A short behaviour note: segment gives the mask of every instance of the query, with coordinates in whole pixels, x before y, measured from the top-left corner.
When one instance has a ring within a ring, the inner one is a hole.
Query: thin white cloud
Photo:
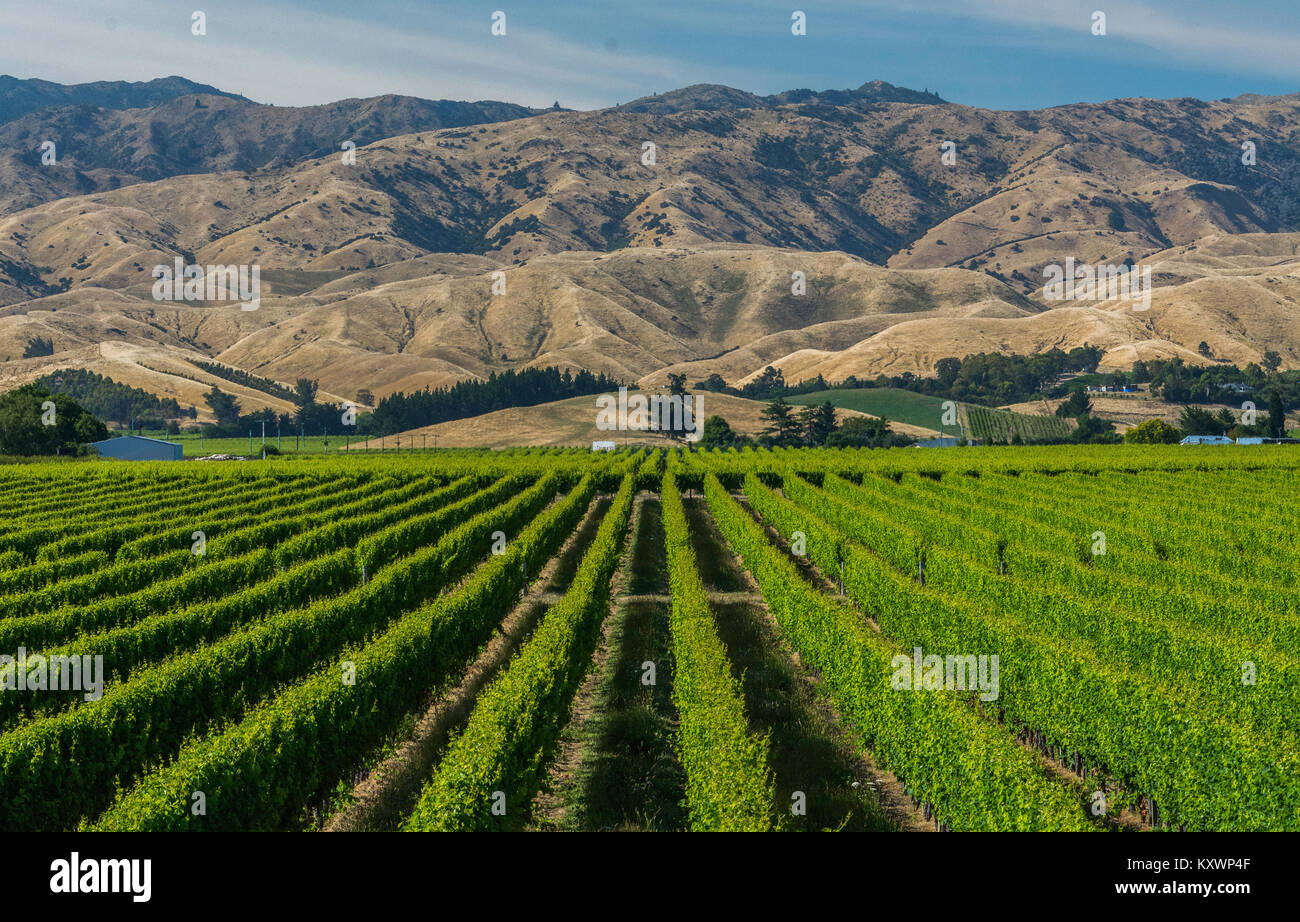
[[[344,13],[286,5],[285,0],[197,0],[184,4],[160,0],[31,0],[0,5],[0,71],[68,83],[109,79],[145,80],[174,73],[277,105],[303,105],[390,93],[461,99],[498,99],[543,107],[555,99],[571,108],[594,108],[698,82],[717,82],[766,93],[817,82],[820,73],[838,73],[837,60],[809,56],[794,38],[787,61],[743,58],[745,40],[788,34],[790,10],[806,10],[810,35],[886,40],[904,56],[915,37],[899,33],[913,23],[949,46],[969,33],[1004,48],[1077,48],[1075,36],[1086,41],[1093,8],[1107,8],[1109,36],[1095,40],[1099,62],[1142,54],[1139,63],[1184,66],[1286,79],[1300,76],[1300,16],[1278,17],[1259,27],[1199,0],[1178,0],[1178,6],[1089,0],[712,0],[708,4],[666,3],[638,7],[634,19],[637,47],[658,46],[657,53],[606,49],[599,39],[584,41],[560,31],[575,9],[532,3],[510,10],[507,37],[490,36],[490,3],[467,15],[464,6],[430,3],[394,10],[390,4],[358,5]],[[208,36],[190,35],[190,10],[196,6],[208,13]],[[716,36],[727,54],[711,55],[701,37]],[[863,70],[861,80],[889,75]]]
[[[1099,9],[1107,15],[1107,35],[1098,42],[1108,39],[1144,46],[1179,62],[1220,71],[1233,71],[1289,78],[1300,75],[1300,56],[1295,51],[1300,42],[1300,16],[1293,15],[1289,21],[1258,11],[1258,25],[1250,25],[1227,4],[1195,5],[1176,0],[1163,9],[1149,4],[1093,0],[916,0],[907,3],[896,0],[829,0],[837,16],[869,18],[870,9],[900,15],[937,14],[954,20],[975,20],[1007,26],[1014,30],[1051,30],[1064,37],[1072,34],[1091,38],[1092,14]],[[1100,43],[1097,50],[1106,55],[1119,53]]]
[[[556,99],[569,108],[594,108],[642,95],[647,87],[671,88],[702,78],[705,71],[697,64],[665,56],[635,54],[584,45],[548,31],[522,13],[509,18],[505,37],[492,37],[487,11],[477,23],[448,19],[434,8],[427,19],[406,22],[358,19],[319,12],[304,13],[263,4],[198,2],[207,16],[207,36],[191,35],[189,10],[161,2],[83,4],[52,0],[21,11],[11,5],[0,9],[0,32],[6,35],[0,71],[70,83],[108,79],[145,80],[172,73],[279,105],[310,105],[344,98],[399,93],[438,98],[493,99],[543,106]],[[742,69],[709,67],[711,78],[743,83],[756,81],[759,74]]]

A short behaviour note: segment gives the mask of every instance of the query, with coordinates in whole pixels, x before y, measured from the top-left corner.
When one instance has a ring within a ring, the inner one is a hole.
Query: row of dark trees
[[[704,421],[698,446],[704,449],[738,448],[755,445],[765,447],[891,447],[911,444],[913,440],[891,430],[887,419],[855,415],[839,422],[835,406],[828,401],[821,404],[795,408],[781,397],[775,397],[767,403],[763,412],[764,428],[756,440],[736,434],[722,416],[711,416]]]
[[[1189,366],[1180,358],[1138,361],[1131,370],[1097,375],[1094,371],[1104,352],[1095,346],[1082,346],[1066,352],[1058,349],[1029,356],[982,353],[939,359],[934,375],[922,377],[909,372],[894,376],[881,375],[871,379],[852,377],[829,383],[821,375],[790,385],[780,370],[770,366],[740,389],[730,387],[720,375],[712,374],[695,384],[696,389],[766,400],[776,396],[793,396],[829,390],[893,387],[937,397],[994,406],[1039,399],[1064,397],[1091,384],[1117,386],[1149,385],[1154,394],[1171,403],[1234,403],[1254,396],[1258,402],[1274,389],[1280,394],[1285,409],[1300,404],[1300,370],[1280,372],[1281,355],[1266,350],[1261,363],[1251,363],[1243,368],[1226,362]],[[1086,376],[1065,381],[1068,376],[1079,374]]]
[[[996,406],[1043,397],[1061,375],[1093,371],[1104,353],[1098,347],[1082,346],[1067,352],[1057,349],[1029,356],[982,353],[971,354],[963,358],[947,357],[937,361],[935,375],[924,377],[908,372],[895,376],[880,375],[874,378],[851,376],[839,382],[827,382],[822,375],[790,385],[780,370],[769,366],[753,380],[738,389],[730,387],[720,375],[712,374],[694,385],[698,389],[764,400],[832,390],[880,387],[900,388],[931,396]]]
[[[268,432],[301,432],[310,435],[344,436],[358,432],[356,425],[351,426],[344,422],[345,405],[317,403],[318,380],[299,378],[290,394],[295,408],[293,414],[277,413],[268,407],[246,414],[242,413],[238,399],[214,386],[203,396],[216,419],[216,424],[204,428],[204,434],[209,437],[240,437],[250,432],[259,433],[264,424]]]
[[[160,428],[166,420],[188,417],[192,419],[198,414],[194,407],[182,408],[174,398],[160,398],[146,390],[117,382],[111,378],[85,369],[61,369],[37,379],[36,383],[51,393],[68,395],[87,411],[102,420],[143,428]]]
[[[447,421],[471,417],[510,407],[525,407],[573,397],[605,393],[618,389],[620,382],[603,374],[596,375],[584,370],[576,373],[553,367],[492,372],[485,380],[464,380],[448,387],[393,394],[381,399],[375,409],[360,420],[360,431],[367,435],[386,435]]]

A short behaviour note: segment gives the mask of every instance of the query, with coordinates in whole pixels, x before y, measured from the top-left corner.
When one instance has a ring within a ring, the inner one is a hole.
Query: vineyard
[[[986,444],[1009,444],[1017,435],[1023,442],[1066,441],[1075,426],[1075,420],[1053,416],[1023,414],[1001,409],[994,409],[972,404],[964,404],[963,409],[970,435]]]
[[[740,452],[521,450],[281,459],[227,464],[21,464],[0,468],[0,829],[19,830],[1189,830],[1300,830],[1300,565],[1295,456],[1288,447],[1105,446],[932,452],[800,449]]]

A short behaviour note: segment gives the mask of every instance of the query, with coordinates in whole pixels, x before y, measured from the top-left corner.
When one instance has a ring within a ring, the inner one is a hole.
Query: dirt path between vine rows
[[[583,553],[592,540],[613,499],[606,494],[594,497],[580,526],[544,568],[486,646],[454,687],[436,696],[397,751],[377,765],[354,787],[350,804],[332,816],[323,827],[323,832],[395,830],[414,806],[425,783],[430,779],[436,759],[441,755],[452,734],[466,722],[480,693],[509,661],[519,646],[531,633],[544,611],[562,597],[564,589],[572,579]]]

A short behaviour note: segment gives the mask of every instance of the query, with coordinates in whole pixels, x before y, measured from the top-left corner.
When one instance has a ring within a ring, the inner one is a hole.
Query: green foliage
[[[1208,410],[1198,407],[1184,407],[1180,414],[1179,427],[1184,435],[1224,435],[1228,427],[1213,413]]]
[[[204,394],[204,400],[212,411],[219,427],[234,427],[238,424],[240,416],[240,408],[237,399],[221,390],[214,384],[209,391]]]
[[[673,697],[680,719],[678,748],[686,779],[686,801],[692,831],[766,831],[772,827],[773,781],[767,763],[768,741],[750,732],[740,684],[731,673],[727,652],[717,633],[705,588],[696,569],[687,520],[675,479],[671,473],[664,478],[662,497],[672,603],[670,620],[675,666]]]
[[[88,413],[101,420],[111,420],[126,425],[132,423],[138,428],[142,425],[159,424],[165,419],[196,415],[193,408],[182,409],[174,398],[161,399],[148,391],[116,382],[112,379],[84,369],[62,369],[38,379],[36,383],[54,393],[66,394],[78,402]]]
[[[54,346],[52,337],[44,337],[36,336],[27,342],[22,353],[22,358],[28,358],[49,356],[54,354]]]
[[[1071,390],[1069,397],[1061,404],[1057,408],[1055,412],[1058,417],[1077,418],[1092,412],[1092,403],[1086,392],[1080,388]]]
[[[53,394],[37,383],[21,386],[0,395],[0,455],[38,456],[60,454],[76,454],[80,445],[108,438],[107,428],[66,394]]]
[[[1162,419],[1149,419],[1128,430],[1124,435],[1125,442],[1139,444],[1170,444],[1180,441],[1182,433]]]
[[[541,783],[542,773],[567,719],[574,694],[586,675],[608,608],[610,579],[617,564],[634,498],[635,480],[630,474],[625,479],[565,595],[543,615],[543,620],[506,669],[480,696],[464,732],[455,739],[403,828],[408,831],[464,831],[518,827],[527,814],[529,804]],[[504,801],[494,799],[497,791],[504,795]]]
[[[264,703],[226,732],[185,746],[172,763],[120,797],[96,825],[103,830],[276,829],[286,811],[355,771],[356,756],[381,742],[419,701],[427,689],[464,664],[500,621],[528,582],[525,573],[535,574],[573,530],[594,493],[595,479],[588,476],[561,502],[550,507],[508,544],[504,554],[491,556],[461,587],[403,616],[365,645],[347,647],[332,663]],[[208,794],[208,814],[196,817],[189,809],[191,792],[198,790]],[[343,661],[356,668],[352,685],[339,680]],[[447,537],[452,547],[465,536],[453,533]]]
[[[702,390],[715,393],[721,393],[727,389],[726,381],[718,373],[711,373],[706,379],[695,383],[694,387],[698,390]]]
[[[897,691],[890,685],[898,650],[876,635],[857,612],[813,589],[790,561],[772,546],[760,527],[711,474],[704,487],[712,513],[725,537],[753,574],[784,633],[806,664],[820,669],[839,713],[851,724],[861,741],[906,783],[913,796],[933,804],[938,816],[955,829],[1087,829],[1090,825],[1076,796],[1064,785],[1049,778],[1017,744],[974,713],[956,694]],[[822,521],[800,515],[751,474],[745,480],[746,497],[783,536],[803,531],[810,555],[825,573],[836,574],[843,558],[847,584],[857,572],[858,556],[842,557],[848,550]]]
[[[1086,413],[1078,417],[1076,429],[1070,435],[1071,441],[1079,443],[1107,444],[1119,441],[1119,436],[1115,433],[1113,423]]]
[[[763,443],[785,447],[798,445],[802,441],[799,421],[794,415],[792,407],[781,397],[775,397],[767,403],[761,415],[766,425],[762,432]]]
[[[707,450],[712,449],[726,449],[733,448],[737,441],[737,436],[724,418],[718,415],[714,415],[705,420],[702,429],[700,438],[697,444],[699,448]]]
[[[851,737],[951,829],[1094,829],[1111,823],[1088,812],[1088,793],[1104,786],[1113,812],[1142,796],[1159,804],[1162,824],[1200,830],[1297,829],[1300,818],[1300,558],[1289,513],[1300,456],[1290,444],[1200,449],[1139,443],[937,452],[868,452],[802,448],[594,453],[569,448],[270,460],[253,464],[86,465],[49,461],[0,466],[0,654],[104,657],[105,696],[87,701],[79,688],[0,693],[0,829],[290,829],[393,744],[438,691],[457,683],[525,589],[574,534],[597,492],[616,494],[568,589],[484,693],[428,780],[430,800],[410,825],[482,829],[523,825],[598,640],[634,491],[662,488],[672,655],[678,746],[692,828],[779,828],[763,736],[754,734],[733,655],[720,643],[700,560],[678,489],[703,489],[715,524],[758,585],[782,641],[769,654],[797,653]],[[1000,654],[1000,684],[993,698],[955,689],[914,692],[890,684],[918,647],[924,655]],[[491,794],[506,792],[507,816],[491,814]],[[207,793],[207,814],[191,811],[193,791]],[[503,554],[491,554],[495,531],[508,535]]]

